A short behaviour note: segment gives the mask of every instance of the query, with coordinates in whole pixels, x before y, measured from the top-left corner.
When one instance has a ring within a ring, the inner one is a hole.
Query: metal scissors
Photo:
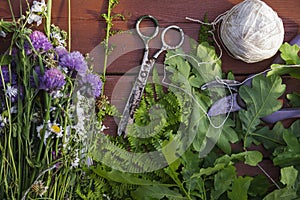
[[[157,19],[150,15],[145,15],[140,17],[137,21],[136,26],[136,30],[138,34],[143,41],[145,46],[143,59],[140,70],[132,89],[124,109],[123,114],[118,126],[118,136],[125,132],[128,123],[133,123],[133,118],[134,112],[138,106],[140,101],[150,72],[154,65],[156,60],[160,54],[164,51],[171,49],[175,49],[181,47],[184,41],[184,33],[182,29],[176,25],[172,25],[165,28],[162,32],[161,37],[162,45],[161,49],[156,52],[153,57],[149,58],[149,42],[158,35],[159,31],[159,25]],[[166,32],[170,30],[170,29],[174,29],[180,32],[180,42],[176,45],[171,45],[166,42],[165,37]],[[141,22],[146,19],[150,19],[155,25],[155,29],[152,35],[148,36],[142,33],[140,27]]]
[[[252,84],[252,78],[246,80],[248,81],[243,82],[239,82],[234,80],[229,80],[223,79],[220,81],[213,81],[205,84],[200,88],[203,90],[207,89],[211,87],[230,87],[231,90],[235,92],[231,95],[229,95],[218,100],[211,106],[207,114],[211,117],[223,114],[226,114],[230,112],[234,112],[238,111],[242,109],[246,109],[246,105],[244,101],[242,99],[237,92],[238,92],[239,87],[242,85],[246,85],[251,86]],[[293,118],[299,118],[300,116],[300,108],[283,108],[277,111],[276,111],[271,114],[261,118],[261,120],[265,122],[270,124],[275,123],[282,120]],[[226,83],[226,86],[221,83]]]
[[[238,81],[232,80],[226,80],[212,81],[203,85],[201,88],[203,90],[207,89],[211,87],[222,87],[226,88],[229,86],[231,90],[235,92],[233,94],[220,99],[214,103],[211,107],[208,112],[208,116],[215,116],[228,113],[229,111],[232,112],[238,111],[246,108],[246,105],[238,94],[238,90],[241,85],[246,85],[251,86],[253,77],[250,76],[250,78],[248,78],[242,83]],[[279,121],[291,118],[300,118],[300,108],[283,108],[269,115],[262,118],[261,119],[265,122],[270,124]],[[300,46],[300,34],[297,34],[289,43],[292,45],[296,44]],[[272,62],[280,64],[284,63],[280,56],[277,56]],[[223,105],[231,105],[229,110],[229,107]]]

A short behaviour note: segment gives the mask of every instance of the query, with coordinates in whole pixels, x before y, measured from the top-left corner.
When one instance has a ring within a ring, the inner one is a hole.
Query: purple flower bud
[[[87,64],[84,57],[80,52],[76,51],[69,53],[62,56],[60,60],[60,64],[62,67],[66,67],[70,70],[72,71],[74,70],[78,72],[78,74],[82,75],[85,74],[88,68]]]
[[[5,83],[10,83],[12,85],[16,84],[17,80],[17,77],[15,73],[9,71],[9,68],[6,66],[1,66],[1,69],[3,77]],[[1,88],[3,86],[2,82],[2,78],[0,75],[0,84]],[[10,72],[11,74],[11,80],[10,77]]]
[[[100,96],[102,88],[102,82],[98,76],[94,74],[87,74],[79,78],[79,82],[78,80],[79,87],[80,92],[84,95],[86,95],[90,97],[96,97]]]
[[[50,92],[61,89],[65,84],[65,77],[63,73],[59,70],[56,68],[52,68],[50,69],[45,71],[45,72],[42,78],[41,77],[40,89],[43,89]]]
[[[42,32],[38,31],[34,31],[29,35],[31,36],[29,36],[33,46],[36,50],[40,52],[44,52],[49,50],[53,48],[52,44],[50,42],[46,36]]]

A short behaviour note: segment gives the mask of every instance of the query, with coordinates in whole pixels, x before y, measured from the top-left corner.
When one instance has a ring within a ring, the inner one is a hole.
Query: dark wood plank
[[[187,37],[197,40],[199,28],[199,24],[190,22],[184,19],[187,16],[198,19],[202,19],[205,13],[207,13],[209,21],[213,21],[216,17],[224,12],[240,1],[234,0],[229,1],[225,0],[220,0],[212,1],[208,0],[196,1],[177,0],[176,2],[168,0],[158,1],[150,1],[132,0],[130,1],[120,1],[120,4],[114,9],[114,13],[120,13],[124,15],[127,20],[123,21],[117,20],[114,24],[114,29],[119,30],[130,30],[134,29],[136,19],[140,16],[146,14],[152,14],[159,20],[161,27],[165,27],[171,24],[175,24],[182,27]],[[92,51],[103,40],[105,33],[105,23],[99,15],[105,12],[107,7],[107,1],[99,1],[93,0],[85,1],[73,0],[71,8],[72,10],[72,49],[87,53]],[[282,18],[285,26],[285,41],[291,40],[299,31],[300,21],[300,17],[298,13],[300,9],[300,4],[298,0],[290,1],[282,6],[282,1],[278,0],[266,0],[265,2],[271,6]],[[111,64],[108,69],[108,73],[114,74],[119,73],[124,73],[140,64],[142,56],[142,50],[136,52],[132,52],[131,45],[137,44],[142,45],[137,37],[132,40],[134,43],[129,45],[129,41],[117,41],[116,48],[120,47],[128,53],[124,55],[118,55],[120,60]],[[243,74],[254,73],[267,68],[273,59],[269,59],[255,64],[247,64],[229,57],[225,52],[222,58],[224,71],[232,70],[236,73]],[[67,0],[61,1],[53,1],[53,5],[52,22],[67,30]],[[7,1],[0,1],[0,17],[9,18],[10,14],[8,7]],[[11,0],[15,13],[18,13],[19,4],[19,0]],[[7,46],[7,43],[1,39],[0,42]],[[102,66],[101,60],[95,65]],[[142,46],[137,47],[142,49]]]

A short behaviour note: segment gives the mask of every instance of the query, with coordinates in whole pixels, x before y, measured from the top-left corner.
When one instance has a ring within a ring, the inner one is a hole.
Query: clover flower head
[[[40,1],[42,2],[37,1],[33,1],[33,4],[30,10],[30,12],[28,18],[28,23],[31,24],[34,22],[37,22],[37,26],[39,26],[42,22],[43,17],[46,15],[47,7],[44,0]]]
[[[98,75],[89,73],[84,75],[85,76],[79,77],[79,89],[82,95],[90,97],[99,97],[101,93],[102,87],[102,81],[101,81],[99,76]]]
[[[42,78],[41,77],[40,89],[43,89],[47,91],[52,92],[61,89],[65,84],[65,77],[63,73],[59,70],[56,68],[51,68],[47,70],[46,70]]]
[[[68,54],[68,52],[66,48],[62,46],[58,46],[54,49],[58,57],[58,59],[62,58],[64,55]]]
[[[39,31],[33,31],[29,36],[33,46],[36,50],[40,52],[44,52],[49,50],[53,48],[52,44],[50,42],[46,36],[45,35],[45,34]]]
[[[84,57],[80,52],[76,51],[63,55],[60,59],[60,65],[63,67],[67,67],[69,70],[74,71],[74,70],[78,72],[78,74],[85,74],[88,69],[88,67]]]

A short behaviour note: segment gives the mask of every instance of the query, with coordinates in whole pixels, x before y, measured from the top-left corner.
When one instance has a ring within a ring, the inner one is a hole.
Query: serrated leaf
[[[284,140],[287,145],[284,150],[283,152],[277,154],[277,156],[273,159],[274,165],[281,166],[299,165],[300,163],[300,144],[296,136],[289,130],[285,130],[283,137]]]
[[[236,171],[235,167],[231,166],[228,167],[218,172],[214,177],[214,189],[211,194],[212,199],[217,199],[225,192],[231,187],[231,185],[236,177]]]
[[[243,177],[239,176],[241,177],[236,178],[233,183],[232,189],[231,193],[229,190],[228,194],[228,198],[232,200],[245,200],[249,199],[247,197],[248,190],[250,186],[251,182],[253,178],[251,177]]]
[[[297,138],[292,132],[288,131],[287,131],[283,134],[283,138],[287,145],[287,150],[291,152],[298,153],[300,154],[300,144]]]
[[[269,189],[270,185],[270,184],[266,176],[262,175],[256,175],[251,182],[251,184],[249,188],[248,194],[255,197],[260,195],[261,196],[266,194]]]
[[[300,48],[297,44],[291,45],[286,42],[283,44],[282,44],[279,50],[281,53],[281,57],[286,63],[287,64],[300,64],[300,57],[298,55],[299,50],[300,52]]]
[[[163,198],[166,197],[169,199],[175,200],[180,199],[185,199],[178,191],[172,190],[169,188],[165,186],[141,186],[136,189],[136,190],[131,192],[131,196],[135,199],[147,199],[158,200]]]
[[[295,183],[297,179],[298,174],[298,170],[296,169],[292,166],[288,167],[286,167],[281,169],[280,171],[281,175],[281,177],[280,181],[288,187],[292,187]]]
[[[272,151],[280,145],[284,145],[283,134],[283,133],[285,129],[281,122],[277,122],[274,127],[270,131],[269,127],[266,126],[257,131],[253,135],[257,141],[258,141],[263,144],[263,146],[267,149]]]
[[[285,42],[280,48],[279,50],[281,53],[281,58],[285,61],[287,65],[291,65],[300,64],[300,58],[298,54],[300,48],[297,44],[291,45]],[[271,66],[272,69],[269,73],[268,71],[268,75],[276,74],[279,75],[288,74],[295,78],[300,79],[300,69],[298,68],[286,66],[284,66],[280,64],[275,64]]]
[[[297,196],[298,198],[296,191],[292,189],[288,188],[284,188],[282,189],[276,190],[268,194],[263,200],[296,200]]]
[[[251,166],[255,166],[260,162],[262,161],[263,157],[261,153],[257,151],[247,151],[247,154],[245,156],[245,164],[247,164]]]
[[[193,75],[189,78],[189,84],[190,82],[191,86],[198,88],[200,88],[203,83],[203,81],[200,77],[199,79],[199,76]]]
[[[234,129],[230,126],[234,126],[235,125],[233,121],[229,119],[228,119],[224,125],[222,129],[222,133],[221,133],[219,138],[217,142],[217,146],[223,151],[227,154],[231,154],[231,144],[235,143],[240,140],[239,139],[238,135]]]
[[[295,121],[292,125],[291,125],[289,129],[294,136],[298,138],[300,137],[300,130],[299,132],[300,128],[300,120]]]
[[[204,175],[207,176],[214,174],[225,168],[227,166],[223,163],[218,163],[212,167],[205,168],[201,168],[199,173],[196,173],[192,176],[195,177],[200,177]]]
[[[290,76],[295,78],[300,79],[300,68],[296,67],[289,67],[287,64],[287,66],[280,64],[275,64],[271,65],[271,67],[272,70],[268,72],[268,76],[273,75],[280,75],[278,76],[285,75],[290,75]]]
[[[285,86],[282,82],[281,78],[278,76],[273,76],[265,77],[261,75],[254,78],[252,82],[252,88],[244,85],[240,87],[239,93],[242,98],[246,103],[247,107],[246,110],[240,110],[239,113],[240,119],[242,122],[243,130],[245,131],[244,135],[248,135],[254,132],[259,124],[261,123],[260,118],[270,114],[280,109],[282,105],[277,99],[282,95],[285,90]]]
[[[293,94],[287,94],[287,99],[288,99],[290,104],[294,107],[300,107],[300,94],[296,92],[291,93]]]

